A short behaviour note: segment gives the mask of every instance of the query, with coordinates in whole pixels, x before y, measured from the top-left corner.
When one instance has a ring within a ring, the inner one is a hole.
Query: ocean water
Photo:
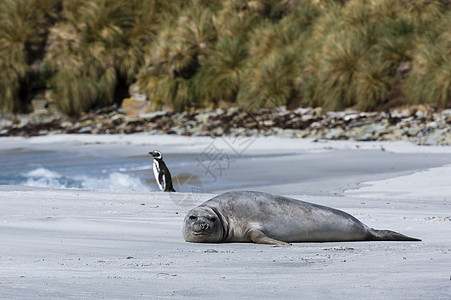
[[[69,143],[55,144],[54,149],[49,149],[48,144],[44,147],[29,145],[23,147],[0,149],[0,185],[17,185],[52,188],[72,188],[79,189],[114,190],[158,191],[152,167],[153,159],[148,153],[149,149],[145,147],[129,152],[122,144],[120,150],[108,151],[119,146],[117,145],[79,146],[71,148]],[[176,154],[166,153],[164,159],[172,174],[174,188],[179,192],[213,192],[233,186],[243,184],[243,180],[235,181],[223,176],[219,179],[211,176],[200,166],[195,154]]]
[[[17,148],[19,149],[0,150],[0,185],[19,185],[40,187],[59,188],[105,189],[116,190],[130,189],[141,191],[149,191],[157,188],[152,171],[152,158],[146,156],[136,157],[119,156],[108,154],[100,154],[93,152],[80,152],[59,150],[45,151]]]

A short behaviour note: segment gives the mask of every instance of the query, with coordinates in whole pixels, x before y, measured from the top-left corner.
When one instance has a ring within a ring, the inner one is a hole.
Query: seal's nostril
[[[209,225],[204,223],[205,224],[201,224],[200,226],[202,230],[207,230],[209,227]]]

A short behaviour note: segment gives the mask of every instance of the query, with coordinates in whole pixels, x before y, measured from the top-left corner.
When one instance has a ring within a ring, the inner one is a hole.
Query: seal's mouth
[[[213,233],[201,232],[193,232],[193,235],[210,235]]]

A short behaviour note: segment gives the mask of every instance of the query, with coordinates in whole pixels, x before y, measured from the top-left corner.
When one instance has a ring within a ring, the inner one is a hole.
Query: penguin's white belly
[[[154,160],[153,166],[153,170],[156,181],[160,189],[160,190],[164,191],[165,190],[165,186],[164,186],[160,183],[159,178],[160,171],[159,164],[155,161]]]

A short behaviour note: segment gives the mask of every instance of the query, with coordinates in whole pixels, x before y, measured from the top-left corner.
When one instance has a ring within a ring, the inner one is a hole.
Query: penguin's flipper
[[[167,190],[166,189],[166,178],[165,180],[166,175],[164,169],[160,169],[160,171],[158,177],[159,177],[158,180],[161,186],[163,191]]]

